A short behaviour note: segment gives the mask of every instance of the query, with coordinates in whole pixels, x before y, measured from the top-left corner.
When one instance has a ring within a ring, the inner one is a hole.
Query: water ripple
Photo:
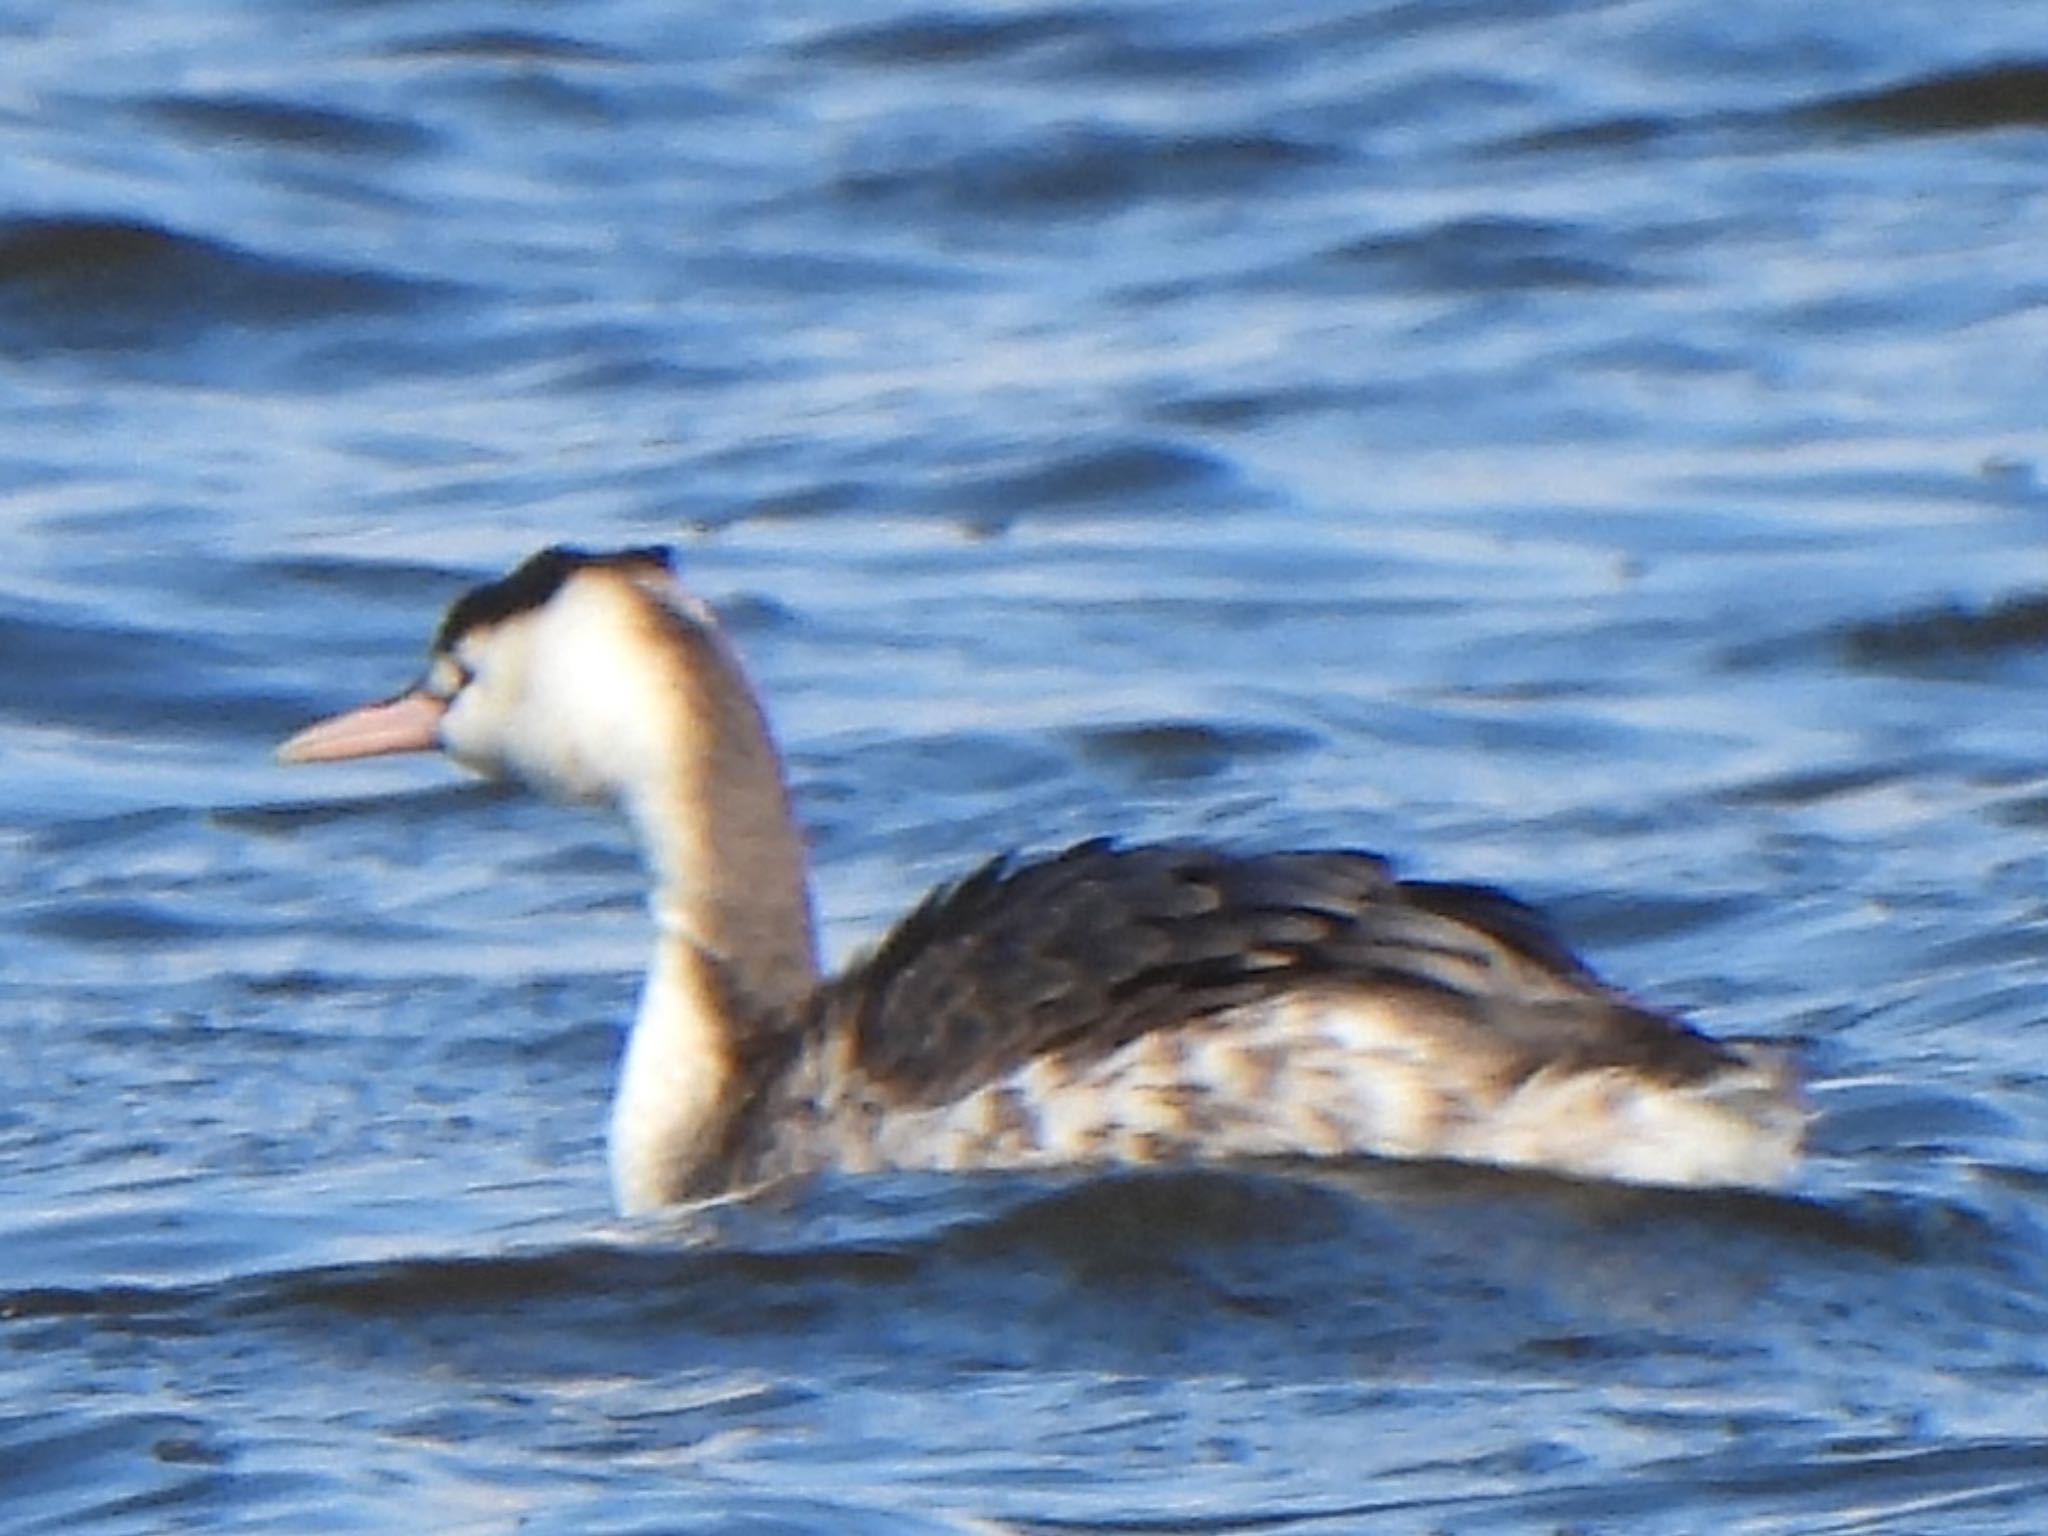
[[[27,352],[167,349],[191,345],[210,333],[292,327],[317,322],[408,313],[448,291],[444,286],[363,267],[345,267],[262,254],[230,243],[143,221],[79,215],[0,221],[0,338]]]
[[[1951,72],[1933,73],[1877,89],[1834,97],[1801,109],[1799,115],[1810,120],[1892,134],[1948,134],[2048,127],[2048,63],[2016,61]]]
[[[2022,1536],[2043,1526],[2039,1408],[2048,1374],[2048,1087],[2037,1025],[2048,954],[2038,691],[2046,681],[2038,360],[2046,352],[2043,50],[2025,6],[1708,7],[1677,0],[1280,0],[1257,8],[1103,0],[689,8],[623,0],[549,9],[314,0],[307,6],[47,7],[6,19],[10,199],[0,210],[0,499],[10,558],[0,599],[0,876],[6,1361],[7,1530],[818,1531],[1133,1529],[1971,1529]],[[640,873],[615,828],[410,760],[285,774],[269,748],[305,719],[401,685],[451,595],[550,540],[685,543],[688,579],[726,613],[782,728],[828,941],[843,952],[988,852],[1104,833],[1387,848],[1420,873],[1497,880],[1543,902],[1617,981],[1718,1029],[1795,1042],[1812,1078],[1811,1159],[1782,1197],[1611,1190],[1470,1169],[1353,1164],[1109,1177],[828,1180],[671,1223],[605,1225],[603,1108],[648,942]]]
[[[145,113],[203,144],[237,146],[248,145],[353,156],[396,157],[420,154],[436,146],[438,138],[416,122],[326,106],[238,94],[163,96],[142,104]]]
[[[901,213],[915,208],[1016,219],[1108,215],[1147,201],[1244,197],[1335,158],[1330,150],[1305,140],[1260,132],[1148,132],[1120,126],[1075,125],[1036,135],[1026,142],[960,150],[929,144],[866,149],[834,179],[836,193],[856,206]]]
[[[1984,660],[2005,653],[2038,651],[2048,644],[2048,596],[2020,592],[1974,608],[1951,604],[1916,613],[1866,621],[1850,627],[1839,639],[1848,661],[1858,666],[1912,670],[1934,667],[1957,660]]]
[[[1345,267],[1385,270],[1400,286],[1426,292],[1483,293],[1538,289],[1573,290],[1645,285],[1653,281],[1647,273],[1616,260],[1614,234],[1557,222],[1492,217],[1457,220],[1416,231],[1366,237],[1334,248],[1317,261]]]

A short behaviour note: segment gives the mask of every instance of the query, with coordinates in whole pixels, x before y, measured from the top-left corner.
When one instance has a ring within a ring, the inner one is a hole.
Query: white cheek
[[[666,773],[674,752],[673,713],[662,706],[672,690],[633,610],[621,605],[642,600],[601,584],[569,585],[544,607],[475,637],[466,644],[462,658],[473,674],[443,717],[440,740],[451,758],[478,772],[517,779],[555,798],[598,803],[615,803]]]
[[[493,778],[514,778],[549,796],[576,801],[605,802],[612,798],[608,777],[559,708],[540,697],[507,698],[482,675],[465,690],[443,719],[442,739],[447,752],[464,767]]]
[[[565,646],[562,660],[587,660],[593,664],[555,669],[536,679],[531,705],[507,722],[507,752],[517,771],[550,793],[581,802],[612,803],[658,768],[650,759],[646,698],[612,657],[586,658]]]
[[[580,802],[609,803],[614,792],[608,775],[586,748],[583,737],[563,730],[561,720],[538,711],[525,711],[509,723],[503,742],[506,762],[512,772],[548,795]]]

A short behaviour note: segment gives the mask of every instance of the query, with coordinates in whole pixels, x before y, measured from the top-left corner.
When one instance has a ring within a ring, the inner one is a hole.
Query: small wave
[[[1104,25],[1103,13],[1072,9],[1046,10],[996,15],[977,12],[923,12],[880,22],[836,27],[803,41],[796,49],[797,56],[831,62],[868,65],[925,65],[972,63],[1010,59],[1035,50],[1088,38]]]
[[[1312,733],[1288,728],[1178,720],[1164,720],[1090,728],[1076,733],[1074,740],[1084,758],[1142,782],[1177,781],[1215,777],[1246,761],[1310,749],[1318,743]]]
[[[1340,1185],[1248,1167],[1110,1171],[1036,1192],[988,1217],[963,1224],[946,1242],[963,1257],[996,1258],[1034,1249],[1086,1268],[1172,1262],[1173,1254],[1215,1247],[1284,1245],[1326,1238],[1348,1225],[1356,1205]]]
[[[332,795],[304,800],[220,806],[207,814],[215,826],[262,835],[285,835],[330,824],[349,824],[361,819],[407,828],[423,829],[446,824],[449,815],[473,810],[480,804],[512,802],[518,792],[494,783],[459,780],[396,792],[387,789],[360,795]],[[314,712],[308,709],[299,711],[300,719]]]
[[[996,15],[960,10],[925,11],[880,22],[837,27],[801,42],[795,51],[800,59],[869,67],[956,68],[995,64],[1057,75],[1063,82],[1084,76],[1122,82],[1150,80],[1187,84],[1274,73],[1298,59],[1281,39],[1233,28],[1213,36],[1175,35],[1173,29],[1136,26],[1115,11],[1058,7]]]
[[[1775,773],[1740,781],[1718,792],[1714,798],[1727,805],[1795,809],[1853,799],[1877,791],[1888,790],[1927,771],[1924,763],[1865,763],[1850,767],[1818,767],[1786,773]]]
[[[13,1322],[55,1318],[90,1318],[111,1321],[145,1319],[189,1310],[199,1292],[196,1288],[114,1284],[94,1287],[32,1287],[0,1293],[0,1319]]]
[[[270,256],[147,221],[87,216],[0,220],[0,341],[29,351],[145,349],[185,342],[218,328],[285,327],[342,317],[399,313],[439,292],[438,286],[365,269],[331,266]]]
[[[30,907],[20,919],[22,930],[39,938],[60,943],[136,948],[219,939],[223,926],[215,914],[196,914],[187,902],[114,897],[95,899],[74,897]]]
[[[28,835],[27,844],[39,857],[56,861],[73,860],[97,850],[145,842],[164,834],[178,834],[188,827],[190,812],[182,808],[154,806],[145,809],[63,819],[38,828]]]
[[[2018,60],[1961,71],[1937,73],[1873,90],[1834,97],[1804,108],[1796,115],[1806,120],[1901,135],[1961,133],[2048,126],[2048,64]]]
[[[843,251],[809,251],[791,248],[746,247],[736,244],[707,253],[690,265],[691,280],[706,291],[780,295],[932,293],[946,289],[985,288],[987,281],[965,266],[907,259],[887,259]]]
[[[319,555],[283,555],[255,560],[231,573],[234,584],[269,590],[275,581],[352,601],[378,601],[401,611],[423,602],[447,601],[451,595],[477,580],[479,572],[453,565],[391,558],[368,559]]]
[[[979,533],[1001,533],[1017,518],[1037,514],[1083,510],[1125,514],[1150,510],[1180,513],[1197,504],[1212,504],[1226,498],[1239,481],[1234,467],[1218,455],[1175,441],[1126,440],[1055,451],[1040,460],[943,486],[944,505],[966,514]]]
[[[1708,891],[1658,888],[1603,890],[1559,899],[1547,904],[1566,932],[1589,953],[1605,953],[1679,936],[1705,936],[1721,925],[1738,922],[1753,909],[1748,896]],[[1596,823],[1587,829],[1588,835],[1613,835],[1613,828]]]
[[[493,1373],[572,1363],[578,1372],[649,1372],[742,1366],[797,1381],[882,1360],[920,1371],[1101,1369],[1322,1381],[1338,1360],[1407,1372],[1442,1368],[1602,1374],[1633,1358],[1728,1358],[1790,1328],[1834,1331],[1846,1305],[1870,1328],[1891,1311],[1968,1326],[1995,1314],[2017,1327],[2038,1325],[2033,1273],[2011,1261],[2015,1237],[1981,1214],[1929,1198],[1854,1199],[1623,1189],[1478,1168],[1362,1161],[1338,1165],[1119,1171],[1090,1175],[826,1180],[741,1204],[684,1214],[628,1240],[563,1242],[533,1250],[383,1258],[175,1285],[42,1286],[0,1293],[0,1317],[15,1325],[151,1336],[276,1337],[293,1349],[354,1359],[366,1345],[437,1362],[472,1358]]]
[[[1207,432],[1254,431],[1291,419],[1344,411],[1357,411],[1399,399],[1394,388],[1370,382],[1336,388],[1328,385],[1289,385],[1277,387],[1215,387],[1218,381],[1206,377],[1177,394],[1168,395],[1153,408],[1162,420]]]
[[[1869,1255],[1912,1264],[1982,1266],[2004,1273],[2008,1236],[1987,1214],[1961,1203],[1928,1195],[1854,1194],[1836,1197],[1749,1189],[1678,1189],[1577,1180],[1487,1165],[1360,1158],[1236,1166],[1112,1170],[1029,1191],[991,1215],[964,1221],[944,1241],[965,1253],[991,1254],[1015,1246],[1070,1248],[1077,1258],[1097,1253],[1105,1241],[1139,1242],[1150,1251],[1355,1240],[1385,1234],[1381,1218],[1397,1215],[1438,1239],[1462,1233],[1483,1234],[1505,1223],[1550,1229],[1561,1253],[1584,1245],[1588,1234],[1629,1235],[1661,1250],[1692,1243],[1695,1252],[1713,1253],[1712,1233],[1747,1235],[1816,1252]]]
[[[1981,659],[2015,651],[2037,651],[2048,645],[2048,595],[2024,592],[1977,607],[1950,604],[1890,618],[1869,620],[1849,627],[1840,635],[1840,647],[1850,665],[1909,669],[1959,659]]]
[[[1334,152],[1302,139],[1260,131],[1184,133],[1152,132],[1093,124],[1035,133],[1028,142],[978,147],[964,151],[928,144],[883,152],[883,165],[846,170],[836,180],[836,192],[848,202],[892,211],[921,206],[964,214],[1026,218],[1093,216],[1149,202],[1245,196],[1271,190],[1277,181],[1331,161]]]
[[[194,1416],[138,1406],[110,1406],[95,1413],[49,1413],[44,1407],[0,1419],[0,1454],[8,1468],[5,1504],[10,1528],[20,1531],[74,1530],[103,1525],[108,1529],[162,1529],[173,1508],[197,1503],[222,1480],[229,1455],[220,1425]]]
[[[1966,1511],[2017,1506],[2048,1491],[2048,1442],[2038,1439],[1986,1439],[1931,1446],[1888,1434],[1865,1442],[1843,1441],[1824,1454],[1784,1459],[1759,1457],[1748,1447],[1699,1456],[1629,1480],[1455,1501],[1461,1515],[1512,1522],[1511,1529],[1652,1525],[1667,1511],[1682,1507],[1701,1517],[1712,1508],[1733,1528],[1807,1529],[1826,1531],[1943,1530]]]
[[[1317,269],[1365,268],[1384,272],[1399,286],[1425,292],[1476,293],[1530,290],[1577,290],[1643,286],[1652,281],[1650,275],[1614,260],[1615,237],[1611,231],[1599,234],[1570,223],[1501,217],[1457,219],[1413,231],[1358,239],[1322,254],[1314,263]]]
[[[1534,154],[1693,153],[1749,142],[1768,143],[1789,132],[1802,136],[1814,130],[1903,137],[1973,133],[2048,127],[2048,63],[2013,61],[1968,69],[1937,72],[1875,88],[1829,95],[1780,108],[1707,111],[1689,115],[1619,115],[1541,129],[1514,137],[1498,146],[1501,152]]]
[[[1499,146],[1501,152],[1534,154],[1555,153],[1600,153],[1614,152],[1641,153],[1679,136],[1686,125],[1681,119],[1659,115],[1637,114],[1608,117],[1541,129],[1515,137]]]
[[[253,146],[356,156],[396,157],[424,152],[435,144],[435,136],[419,124],[341,109],[274,100],[257,96],[225,94],[163,96],[142,104],[146,114],[192,140],[208,145]]]
[[[614,65],[632,62],[632,54],[557,33],[505,27],[495,28],[484,27],[429,34],[393,44],[382,51],[382,57],[409,60],[445,59],[515,65]]]
[[[192,668],[207,666],[224,672],[235,659],[232,648],[188,632],[125,626],[26,603],[0,616],[0,718],[116,730],[189,716]]]

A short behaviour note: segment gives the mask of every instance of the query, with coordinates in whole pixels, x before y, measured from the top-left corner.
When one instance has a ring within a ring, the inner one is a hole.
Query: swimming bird
[[[1716,1040],[1602,982],[1533,908],[1490,886],[1402,879],[1376,854],[1344,849],[1238,854],[1191,842],[1139,846],[1092,840],[1043,857],[1001,856],[931,894],[864,957],[830,978],[820,975],[805,851],[773,734],[714,610],[680,586],[667,551],[550,548],[454,601],[433,636],[423,677],[399,696],[314,723],[278,748],[299,763],[438,749],[466,768],[623,811],[636,832],[651,881],[656,944],[614,1091],[608,1150],[615,1203],[626,1214],[743,1192],[807,1171],[1039,1167],[1353,1155],[1456,1160],[1655,1185],[1773,1185],[1795,1167],[1805,1116],[1788,1057],[1764,1043]]]

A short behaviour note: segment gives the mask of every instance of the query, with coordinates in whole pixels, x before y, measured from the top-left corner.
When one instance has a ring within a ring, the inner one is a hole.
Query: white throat
[[[715,989],[690,946],[664,936],[659,940],[619,1071],[608,1129],[608,1156],[615,1206],[622,1215],[644,1214],[690,1197],[697,1172],[715,1157],[733,1079],[730,1033]]]

